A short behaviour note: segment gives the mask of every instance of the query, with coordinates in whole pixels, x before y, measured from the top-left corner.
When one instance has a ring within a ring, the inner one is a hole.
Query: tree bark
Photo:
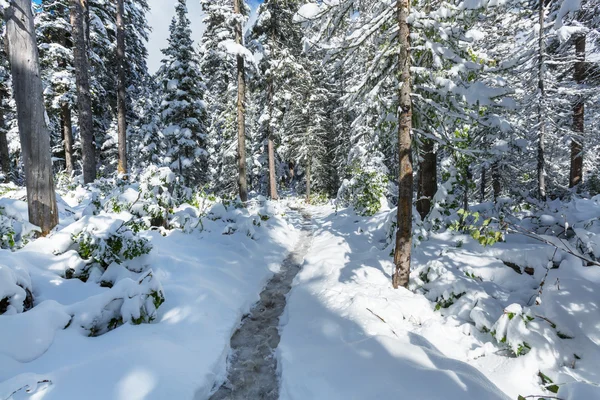
[[[269,195],[272,200],[277,200],[278,198],[276,179],[275,162],[272,119],[273,117],[274,85],[272,76],[268,76],[267,91],[269,112],[268,131],[268,153],[269,175]]]
[[[239,171],[238,182],[240,200],[245,204],[248,199],[247,177],[246,164],[245,125],[245,92],[246,88],[244,58],[239,53],[237,56],[237,76],[238,82],[237,113],[238,135],[238,167]],[[243,45],[241,13],[241,0],[234,0],[234,12],[239,19],[235,26],[235,40],[238,45]]]
[[[537,171],[538,177],[538,195],[540,200],[545,201],[546,197],[545,168],[545,118],[545,93],[544,77],[545,59],[544,55],[545,51],[544,33],[545,7],[545,2],[540,0],[538,18],[539,28],[538,51],[538,87],[539,91],[538,114],[538,122],[539,126],[538,139]]]
[[[82,151],[83,173],[84,183],[90,183],[94,181],[96,177],[96,166],[95,147],[93,131],[93,121],[89,77],[89,68],[84,31],[83,14],[83,6],[80,0],[71,0],[71,21],[72,29],[74,61],[76,80],[78,109],[79,113],[78,117]]]
[[[0,166],[5,177],[5,181],[8,182],[10,174],[10,157],[7,137],[7,133],[5,117],[6,110],[3,106],[9,101],[9,96],[8,89],[5,90],[5,86],[3,83],[0,87]]]
[[[573,130],[575,133],[571,139],[571,154],[570,177],[569,187],[574,187],[581,183],[583,178],[583,144],[584,122],[584,101],[582,96],[578,96],[573,107]],[[586,45],[586,35],[580,34],[575,39],[575,47],[577,62],[576,60],[574,71],[574,79],[577,84],[582,84],[586,77],[585,57]]]
[[[413,188],[413,173],[411,141],[412,117],[410,58],[410,30],[407,20],[409,13],[409,0],[397,0],[397,15],[399,27],[399,39],[400,43],[399,60],[400,71],[398,140],[399,152],[399,192],[397,216],[397,231],[394,257],[395,269],[392,280],[393,288],[408,287],[411,260],[412,240],[412,210]]]
[[[435,144],[433,140],[429,139],[423,139],[422,144],[422,158],[420,164],[418,178],[418,199],[416,206],[422,220],[425,219],[431,210],[432,200],[436,193],[437,189],[437,155],[435,152]]]
[[[61,106],[61,123],[62,129],[63,143],[65,154],[65,160],[66,172],[71,177],[74,170],[73,143],[72,120],[71,115],[71,110],[69,104],[63,103]]]
[[[480,195],[480,201],[482,204],[485,200],[487,181],[487,177],[485,165],[482,165],[481,170],[481,174]]]
[[[492,183],[494,202],[496,203],[498,198],[501,194],[500,172],[499,162],[494,162],[492,165]]]
[[[3,125],[0,129],[0,164],[2,171],[5,176],[5,182],[9,182],[10,170],[10,157],[9,150],[8,146],[7,133]],[[3,115],[0,115],[0,119],[4,119]]]
[[[29,219],[31,223],[40,227],[44,235],[48,234],[58,223],[58,215],[52,169],[49,131],[46,125],[42,82],[40,76],[39,56],[35,39],[35,31],[30,0],[12,0],[9,7],[5,12],[6,32],[8,43],[15,102],[17,107],[17,116],[26,180]]]
[[[119,156],[118,163],[118,173],[126,176],[128,172],[127,149],[127,138],[126,107],[125,57],[125,41],[124,18],[124,0],[117,0],[117,12],[116,16],[117,36],[117,57],[118,79],[117,113],[118,131],[118,152]]]
[[[306,174],[306,200],[307,204],[310,204],[311,186],[311,175],[312,159],[309,157],[307,161]]]

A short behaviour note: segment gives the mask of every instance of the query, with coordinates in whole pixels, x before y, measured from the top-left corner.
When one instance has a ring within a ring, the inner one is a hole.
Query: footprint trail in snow
[[[221,400],[254,399],[275,400],[279,398],[279,376],[277,372],[277,361],[275,355],[275,350],[280,343],[279,320],[286,306],[286,295],[290,291],[293,280],[300,270],[305,257],[311,245],[313,234],[313,226],[309,215],[303,214],[302,230],[299,241],[294,250],[282,263],[280,271],[273,276],[260,295],[260,300],[251,308],[250,312],[242,317],[241,324],[232,336],[230,343],[231,349],[227,359],[227,377],[224,383],[211,395],[210,400]]]

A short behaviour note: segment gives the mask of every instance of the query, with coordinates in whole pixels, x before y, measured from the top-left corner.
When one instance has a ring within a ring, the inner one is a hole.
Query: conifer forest
[[[600,398],[600,0],[0,0],[0,400],[596,400]]]

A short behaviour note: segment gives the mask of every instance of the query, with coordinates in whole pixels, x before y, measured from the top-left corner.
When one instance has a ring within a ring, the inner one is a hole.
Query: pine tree
[[[167,143],[167,151],[165,159],[168,165],[182,176],[188,184],[202,184],[206,182],[208,172],[206,164],[207,156],[205,140],[205,112],[203,98],[203,84],[199,69],[197,54],[194,50],[191,35],[190,22],[187,17],[186,0],[178,0],[176,7],[176,15],[171,22],[170,29],[169,45],[163,52],[165,57],[158,74],[162,85],[162,94],[161,115],[164,135]]]
[[[207,110],[207,149],[209,161],[209,169],[208,178],[211,190],[220,195],[231,195],[237,192],[237,141],[236,108],[237,85],[236,78],[236,57],[225,49],[223,44],[235,42],[235,34],[232,22],[234,17],[232,0],[202,0],[202,9],[206,16],[204,22],[206,29],[201,40],[200,55],[200,70],[206,84],[205,98]]]

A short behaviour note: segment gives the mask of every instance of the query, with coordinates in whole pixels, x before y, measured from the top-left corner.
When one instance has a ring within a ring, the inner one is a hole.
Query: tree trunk
[[[11,0],[9,8],[5,11],[6,27],[6,32],[8,43],[15,102],[17,107],[17,116],[26,180],[29,219],[31,223],[40,227],[44,235],[48,234],[58,223],[58,215],[52,169],[49,132],[46,125],[42,82],[40,76],[39,56],[35,39],[35,34],[33,18],[30,0]]]
[[[83,173],[84,183],[89,183],[94,181],[96,177],[96,166],[95,147],[93,131],[93,120],[91,104],[91,99],[89,79],[89,70],[88,59],[84,34],[83,11],[83,7],[80,0],[71,0],[71,21],[72,29],[74,61],[76,80],[78,109],[79,113],[78,117],[82,151]]]
[[[9,182],[10,170],[10,157],[9,150],[8,146],[7,133],[3,125],[0,129],[0,164],[2,171],[5,176],[5,182]],[[1,118],[3,122],[3,115],[0,115],[0,120]]]
[[[571,155],[570,178],[569,187],[574,187],[582,182],[583,174],[583,144],[584,122],[584,101],[582,97],[578,95],[573,107],[573,131],[577,133],[572,136],[571,145]],[[576,60],[574,71],[574,79],[578,84],[582,84],[586,77],[585,59],[586,43],[586,35],[580,34],[575,39]]]
[[[117,113],[118,127],[118,173],[126,176],[128,172],[127,157],[127,139],[126,108],[126,93],[125,70],[125,41],[124,18],[124,0],[117,0],[117,12],[116,16],[117,34],[117,57],[118,79]]]
[[[309,157],[307,161],[306,174],[306,200],[307,204],[310,204],[311,186],[311,169],[312,159]]]
[[[6,91],[3,83],[0,88],[0,166],[5,177],[5,181],[8,183],[10,174],[10,157],[7,136],[7,131],[6,127],[5,114],[7,110],[4,108],[4,104],[8,102],[9,98],[9,94],[7,88]]]
[[[482,204],[485,200],[487,182],[487,178],[485,165],[482,165],[481,170],[481,175],[480,196],[480,201]]]
[[[269,195],[272,200],[277,200],[278,196],[276,182],[275,160],[273,134],[273,128],[272,124],[273,112],[274,90],[273,78],[270,76],[268,76],[267,91],[269,112],[268,131],[268,153],[269,175]]]
[[[238,183],[240,200],[245,204],[248,198],[246,162],[245,127],[245,93],[246,87],[245,76],[244,57],[238,53],[237,59],[238,96],[237,101],[238,144],[238,166],[239,172]],[[239,20],[235,26],[235,37],[237,45],[243,45],[241,13],[241,0],[234,0],[234,12]]]
[[[540,200],[545,201],[546,197],[545,170],[545,122],[545,97],[544,72],[545,64],[544,55],[545,49],[544,34],[545,6],[545,2],[540,0],[538,21],[539,25],[538,56],[538,86],[539,92],[538,115],[538,122],[539,126],[538,141],[537,169],[538,177],[538,195]]]
[[[412,209],[413,187],[413,170],[411,148],[412,109],[411,95],[410,52],[409,26],[407,20],[409,12],[409,0],[397,0],[400,48],[399,55],[400,77],[399,100],[399,125],[398,134],[399,156],[399,191],[397,221],[397,230],[394,259],[395,269],[392,280],[393,288],[407,287],[409,280],[412,244]]]
[[[494,162],[492,165],[492,182],[493,192],[494,202],[496,203],[498,198],[501,194],[500,172],[499,162]]]
[[[435,152],[435,144],[433,140],[429,139],[423,139],[422,144],[422,157],[419,169],[418,180],[418,200],[416,206],[422,220],[425,219],[431,210],[432,200],[436,193],[437,189],[437,156]]]
[[[73,145],[73,140],[72,123],[71,112],[69,104],[63,103],[61,106],[61,123],[62,129],[63,143],[65,154],[65,160],[66,172],[71,177],[74,170]]]

